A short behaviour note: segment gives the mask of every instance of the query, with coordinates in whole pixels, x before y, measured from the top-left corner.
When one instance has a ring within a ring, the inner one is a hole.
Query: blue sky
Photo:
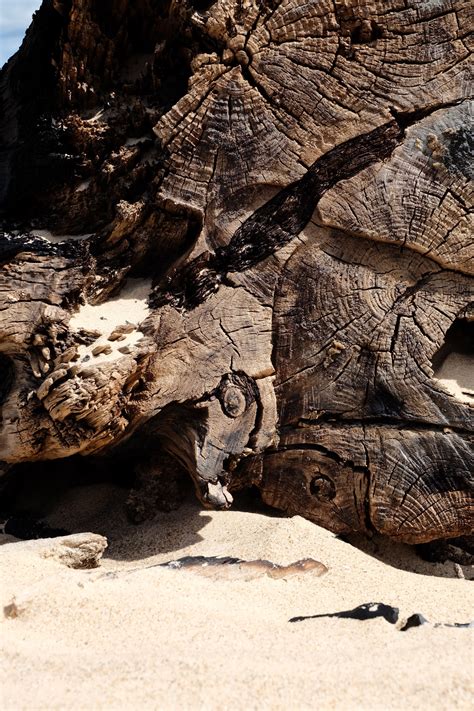
[[[39,8],[42,0],[0,0],[0,68],[7,61],[10,56],[16,52],[20,45],[24,36],[26,30],[31,22],[32,15],[35,10]]]

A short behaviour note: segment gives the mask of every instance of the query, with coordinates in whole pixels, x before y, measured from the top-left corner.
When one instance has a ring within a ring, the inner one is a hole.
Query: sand
[[[0,551],[2,608],[15,603],[15,615],[2,616],[2,709],[40,709],[472,709],[473,630],[426,625],[403,632],[382,619],[364,621],[325,618],[289,623],[290,617],[340,611],[368,602],[381,602],[399,607],[401,621],[417,611],[432,622],[452,623],[473,620],[472,570],[449,564],[424,563],[409,547],[380,541],[357,541],[359,549],[299,517],[283,518],[237,510],[222,512],[202,511],[193,500],[172,514],[158,514],[154,520],[137,527],[126,523],[122,508],[125,491],[106,484],[78,488],[67,493],[47,520],[75,532],[86,531],[107,536],[109,545],[96,570],[71,569],[56,555],[45,557],[47,546],[59,546],[58,540],[19,541],[7,535]],[[310,573],[279,580],[264,576],[247,581],[204,576],[192,571],[149,566],[188,555],[234,556],[249,560],[261,557],[283,565],[310,556],[327,565],[328,573],[320,578]]]
[[[144,320],[149,315],[150,311],[147,301],[151,291],[151,279],[128,279],[118,295],[98,305],[84,304],[72,317],[70,321],[70,329],[77,330],[83,328],[93,330],[98,329],[110,333],[113,329],[126,322],[137,324]]]
[[[440,384],[459,400],[463,402],[474,404],[474,365],[472,355],[452,352],[446,358],[436,373],[436,378]]]

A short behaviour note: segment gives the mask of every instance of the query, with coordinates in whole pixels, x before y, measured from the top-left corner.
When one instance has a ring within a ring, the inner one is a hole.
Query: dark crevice
[[[333,481],[328,477],[319,473],[318,475],[312,478],[309,487],[311,494],[321,501],[329,501],[335,498],[336,494],[336,487]]]
[[[186,472],[175,458],[171,458],[156,439],[149,428],[144,427],[105,456],[84,456],[76,455],[62,459],[16,464],[9,469],[0,481],[0,520],[6,521],[3,527],[4,532],[21,539],[54,537],[76,532],[74,527],[69,531],[56,526],[57,514],[65,507],[71,506],[85,495],[90,487],[98,487],[99,493],[112,485],[115,491],[114,500],[121,501],[130,521],[136,524],[153,517],[159,511],[170,511],[178,508],[191,491],[191,482]]]
[[[0,481],[0,515],[4,518],[13,518],[27,522],[44,521],[69,490],[101,483],[112,483],[118,486],[128,487],[132,482],[130,463],[131,457],[84,457],[76,455],[62,459],[23,463],[12,466]]]
[[[347,460],[343,458],[335,452],[321,445],[314,443],[299,443],[293,444],[284,445],[275,449],[270,448],[265,451],[264,455],[269,454],[274,454],[277,452],[297,450],[298,451],[303,450],[320,452],[321,454],[342,466],[350,467],[355,472],[360,472],[366,474],[368,477],[370,474],[369,469],[365,466],[359,465],[355,465],[352,460]],[[282,435],[284,434],[284,430],[282,430]]]
[[[322,424],[338,427],[344,426],[351,427],[355,426],[360,427],[365,425],[370,426],[396,428],[402,430],[445,432],[448,423],[442,423],[426,422],[418,420],[402,419],[395,417],[387,416],[350,418],[336,413],[328,412],[320,416],[317,420],[309,418],[302,418],[298,419],[298,423],[292,426],[288,425],[288,429],[292,430],[299,425],[311,425],[316,427]],[[472,430],[449,424],[449,430],[457,433],[468,434],[472,433]]]
[[[406,111],[399,111],[393,107],[388,107],[391,114],[402,132],[403,137],[405,134],[405,130],[416,123],[426,118],[437,111],[443,109],[447,109],[462,104],[466,99],[459,99],[459,100],[431,105],[422,109]]]
[[[373,20],[366,20],[358,23],[351,33],[351,43],[354,45],[370,44],[383,36],[382,28]]]
[[[432,365],[435,375],[449,356],[454,353],[467,356],[471,356],[473,360],[472,366],[474,370],[474,321],[470,321],[466,319],[456,319],[446,333],[445,340],[442,346],[434,355],[432,361]]]
[[[444,563],[447,561],[452,561],[461,565],[470,566],[474,566],[474,535],[453,538],[448,540],[444,539],[433,541],[416,546],[417,553],[424,561],[439,563]]]
[[[236,490],[232,489],[232,495],[234,499],[232,507],[234,510],[252,513],[261,513],[267,516],[278,518],[285,518],[287,515],[283,512],[271,506],[263,501],[262,497],[262,493],[256,485],[252,484]]]
[[[5,521],[3,528],[4,533],[15,537],[22,540],[26,540],[48,538],[52,538],[69,535],[70,533],[67,529],[52,527],[46,522],[40,519],[36,519],[28,516],[12,516]]]
[[[217,1],[215,0],[190,0],[191,4],[194,8],[196,10],[201,13],[205,12],[210,9],[210,7]]]
[[[272,96],[268,94],[262,85],[257,82],[249,68],[249,67],[242,63],[240,63],[243,78],[247,81],[248,84],[258,92],[265,101],[272,105],[273,101]]]
[[[449,166],[452,169],[466,177],[470,180],[474,180],[474,162],[472,158],[474,151],[474,135],[472,131],[467,128],[461,128],[453,134],[446,136],[448,147],[447,155],[445,161]]]
[[[319,452],[336,463],[343,465],[344,461],[337,453],[332,451],[321,445],[313,443],[299,443],[297,444],[290,444],[283,446],[274,449],[270,448],[265,451],[263,455],[269,455],[281,451],[304,450],[315,451]]]
[[[5,401],[13,385],[15,377],[15,368],[12,359],[0,352],[0,422],[1,420],[1,406]]]

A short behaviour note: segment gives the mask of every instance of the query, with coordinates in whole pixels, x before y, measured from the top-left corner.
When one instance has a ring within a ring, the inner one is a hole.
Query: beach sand
[[[43,709],[472,709],[473,629],[425,625],[400,632],[404,619],[417,612],[433,623],[469,622],[474,618],[471,568],[423,562],[410,547],[375,539],[371,541],[355,540],[357,547],[299,517],[287,518],[236,510],[218,512],[202,510],[191,500],[176,512],[158,514],[154,520],[136,527],[127,523],[123,511],[125,491],[108,483],[70,490],[47,520],[72,532],[88,531],[106,536],[109,542],[99,566],[93,570],[73,569],[44,552],[58,545],[58,539],[20,542],[8,535],[0,548],[2,620],[1,705],[4,710]],[[225,578],[219,571],[207,577],[191,569],[173,570],[155,565],[187,556],[233,556],[248,560],[260,558],[284,565],[311,556],[329,569],[321,578],[310,572],[285,579],[273,579],[265,575],[250,580]],[[399,622],[326,618],[290,622],[291,617],[339,612],[370,602],[380,602],[400,608]]]

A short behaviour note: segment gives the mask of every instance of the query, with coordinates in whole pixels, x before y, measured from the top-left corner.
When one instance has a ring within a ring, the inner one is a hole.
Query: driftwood
[[[237,490],[256,486],[266,504],[310,519],[338,533],[375,530],[410,543],[464,535],[472,531],[474,344],[471,129],[472,115],[469,44],[472,40],[473,6],[469,0],[221,0],[214,2],[168,0],[44,0],[20,49],[0,74],[2,103],[0,172],[6,229],[0,241],[0,459],[5,472],[21,463],[83,455],[106,458],[131,452],[139,478],[158,503],[181,469],[188,471],[205,506],[228,507]]]

